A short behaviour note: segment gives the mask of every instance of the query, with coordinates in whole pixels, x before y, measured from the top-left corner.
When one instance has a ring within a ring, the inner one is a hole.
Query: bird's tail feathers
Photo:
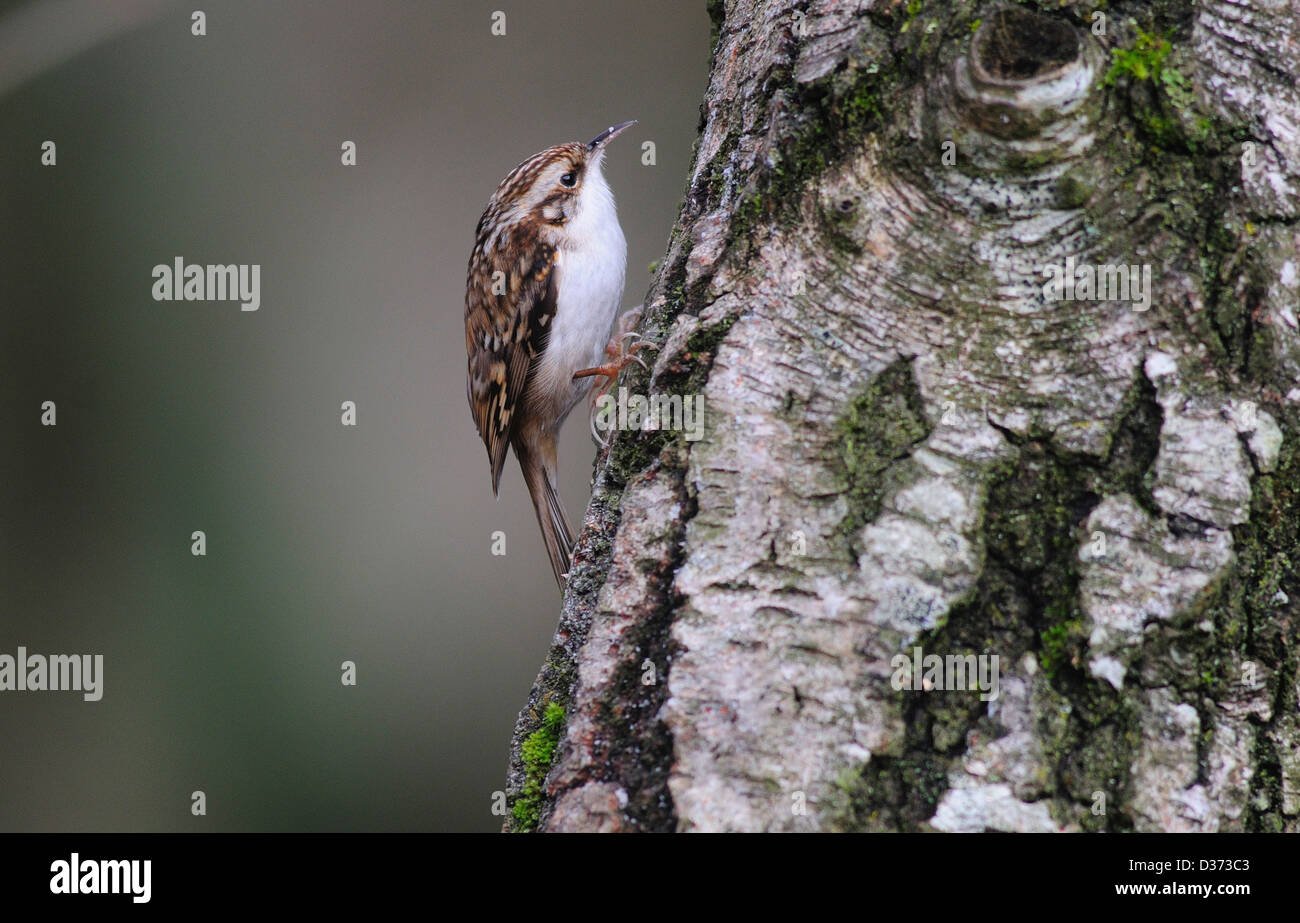
[[[570,568],[573,541],[562,504],[554,483],[554,473],[537,454],[521,450],[517,444],[516,449],[524,479],[530,493],[556,581],[562,593],[566,586],[567,576]]]

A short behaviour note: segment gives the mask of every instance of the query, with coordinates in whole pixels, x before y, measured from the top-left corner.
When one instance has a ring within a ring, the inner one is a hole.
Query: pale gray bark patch
[[[1211,527],[1192,534],[1174,535],[1165,519],[1153,517],[1123,494],[1106,498],[1093,511],[1087,523],[1088,537],[1080,551],[1082,579],[1080,585],[1082,607],[1092,625],[1089,641],[1089,672],[1118,689],[1122,688],[1129,665],[1141,654],[1143,633],[1150,622],[1172,619],[1188,610],[1216,576],[1233,561],[1231,534]],[[1205,622],[1203,630],[1213,631],[1213,622]]]
[[[1215,832],[1217,811],[1210,803],[1203,785],[1196,783],[1197,766],[1196,747],[1201,728],[1197,710],[1191,705],[1177,701],[1175,693],[1165,687],[1145,691],[1141,725],[1142,737],[1133,768],[1134,795],[1131,802],[1138,832]]]
[[[1300,92],[1294,68],[1298,55],[1295,39],[1300,14],[1291,0],[1202,0],[1195,5],[1195,23],[1188,50],[1205,103],[1228,123],[1245,125],[1258,143],[1256,165],[1242,164],[1243,207],[1253,214],[1283,219],[1300,218]]]

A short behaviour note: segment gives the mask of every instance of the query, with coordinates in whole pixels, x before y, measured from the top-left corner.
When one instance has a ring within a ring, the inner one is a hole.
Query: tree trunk
[[[1300,825],[1300,708],[1295,629],[1300,597],[1300,224],[1300,12],[1285,0],[1220,0],[1016,5],[890,0],[727,0],[712,10],[718,38],[687,195],[640,325],[658,350],[651,373],[633,367],[621,383],[632,394],[704,395],[705,438],[664,429],[620,431],[600,458],[558,633],[513,737],[507,830],[1297,830]],[[978,684],[952,664],[993,670]],[[1100,297],[1083,286],[1095,266]]]

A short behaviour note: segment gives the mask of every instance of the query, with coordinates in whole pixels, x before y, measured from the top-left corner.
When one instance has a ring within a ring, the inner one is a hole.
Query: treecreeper
[[[627,121],[606,129],[588,143],[570,142],[548,148],[523,161],[502,180],[479,220],[468,268],[465,315],[468,399],[475,423],[489,455],[493,492],[497,495],[508,446],[512,446],[531,497],[557,584],[564,591],[574,542],[557,488],[557,436],[568,414],[590,392],[594,377],[604,377],[607,387],[625,364],[634,358],[621,342],[608,342],[623,296],[627,247],[603,168],[606,146],[636,121]]]

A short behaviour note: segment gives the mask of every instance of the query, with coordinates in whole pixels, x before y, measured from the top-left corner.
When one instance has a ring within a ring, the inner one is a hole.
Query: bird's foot
[[[602,398],[610,391],[622,370],[634,362],[647,369],[646,363],[636,354],[645,348],[657,348],[630,329],[640,317],[641,308],[626,313],[620,320],[618,328],[605,350],[610,361],[603,365],[577,371],[572,377],[575,381],[582,378],[599,376],[605,380],[592,392],[590,408],[593,435],[598,443],[603,445],[609,443],[610,429],[604,428],[603,434],[598,434],[597,418],[599,414],[598,407]]]
[[[577,371],[573,376],[574,381],[586,377],[602,376],[605,380],[594,394],[593,402],[608,392],[623,369],[634,362],[648,369],[645,363],[636,353],[648,347],[653,348],[652,344],[644,341],[638,333],[628,332],[610,341],[605,350],[610,361],[603,365]]]
[[[593,409],[597,401],[611,389],[617,377],[625,367],[634,362],[647,369],[646,364],[635,354],[644,348],[655,348],[633,330],[642,313],[642,307],[638,306],[621,316],[616,329],[604,351],[611,361],[603,365],[577,371],[572,377],[574,381],[585,377],[602,376],[605,380],[593,395],[592,403]]]

